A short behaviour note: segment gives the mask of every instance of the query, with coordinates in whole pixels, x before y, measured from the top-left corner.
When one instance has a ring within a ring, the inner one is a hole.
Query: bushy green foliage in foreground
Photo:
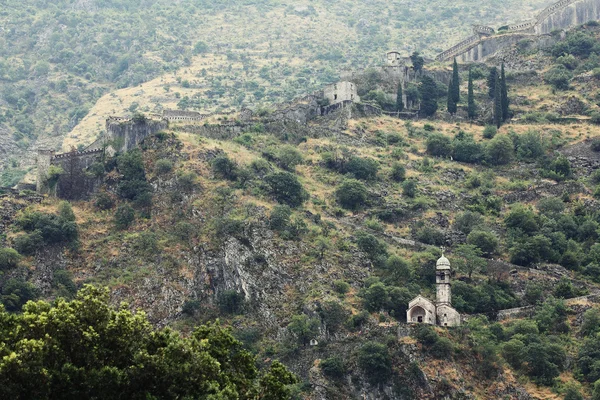
[[[55,399],[78,398],[115,399],[189,399],[195,398],[218,399],[289,399],[289,391],[286,386],[297,380],[277,361],[261,377],[255,365],[255,360],[228,331],[216,324],[197,327],[188,339],[168,329],[154,330],[143,312],[133,313],[124,306],[115,310],[108,305],[108,290],[85,286],[71,303],[61,299],[52,304],[42,301],[27,303],[22,314],[13,315],[0,308],[0,399]]]

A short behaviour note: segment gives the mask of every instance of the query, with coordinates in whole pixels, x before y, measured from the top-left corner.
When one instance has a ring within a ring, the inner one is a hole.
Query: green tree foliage
[[[467,243],[471,245],[480,250],[482,255],[484,255],[488,257],[491,256],[497,252],[499,244],[499,240],[495,234],[491,232],[479,230],[473,230],[467,237]]]
[[[475,141],[472,134],[468,134],[461,130],[455,137],[452,142],[452,153],[453,159],[459,162],[474,163],[480,163],[483,158],[483,146]]]
[[[0,292],[0,301],[7,311],[12,312],[19,312],[21,309],[28,301],[36,299],[38,295],[38,290],[32,284],[21,279],[11,278],[3,284],[2,289]],[[2,374],[2,370],[0,367],[0,377]]]
[[[477,116],[477,107],[475,101],[474,94],[473,75],[471,67],[469,70],[468,85],[468,110],[467,108],[468,117],[470,120],[474,120]]]
[[[457,230],[467,235],[476,228],[483,225],[483,219],[481,214],[474,212],[470,211],[466,211],[456,216],[453,227]]]
[[[106,192],[100,192],[95,196],[94,201],[94,205],[98,210],[102,210],[104,211],[112,209],[115,205],[115,202],[112,196]]]
[[[513,143],[509,137],[505,135],[498,135],[489,141],[485,149],[486,160],[493,165],[502,165],[509,164],[514,158],[514,148]]]
[[[573,73],[567,69],[564,65],[556,65],[553,67],[544,74],[544,81],[559,90],[568,90],[570,81],[573,77]]]
[[[18,252],[11,248],[0,248],[0,271],[5,271],[13,269],[17,267],[20,260],[21,256]]]
[[[403,182],[406,178],[406,171],[404,166],[398,163],[394,163],[392,164],[391,177],[392,179],[397,182]]]
[[[126,306],[117,310],[110,308],[108,291],[85,286],[73,301],[58,300],[54,305],[44,302],[26,304],[22,315],[10,316],[0,310],[0,318],[3,322],[0,335],[2,357],[0,363],[0,397],[5,398],[53,399],[60,393],[61,398],[143,399],[152,398],[197,398],[290,399],[286,386],[297,381],[277,362],[259,379],[254,359],[227,330],[217,325],[198,326],[187,339],[168,329],[154,330],[143,313],[131,313]]]
[[[503,62],[501,68],[500,80],[501,84],[500,92],[501,96],[502,120],[505,121],[509,118],[509,104],[508,91],[505,72],[505,67]]]
[[[404,103],[403,96],[402,83],[399,83],[398,86],[397,90],[396,103],[396,109],[398,112],[402,112],[403,111],[405,106]]]
[[[376,160],[368,158],[352,157],[347,163],[345,168],[346,172],[351,173],[357,179],[371,181],[376,179],[379,166]]]
[[[430,76],[425,76],[421,78],[421,83],[419,87],[419,91],[421,100],[421,108],[425,116],[429,117],[433,116],[436,112],[438,107],[437,98],[437,86],[435,82]]]
[[[413,65],[413,68],[416,73],[419,73],[422,69],[424,65],[424,60],[422,56],[420,56],[420,53],[415,51],[410,57],[411,61]]]
[[[335,379],[339,379],[343,377],[346,372],[346,368],[343,359],[339,357],[335,356],[321,361],[320,367],[324,374],[329,377]]]
[[[357,210],[363,207],[367,201],[368,191],[362,182],[354,179],[346,179],[336,190],[335,195],[340,205],[344,208],[351,210]]]
[[[59,208],[59,215],[36,212],[31,212],[23,214],[17,221],[17,225],[28,233],[15,238],[15,247],[18,252],[22,254],[28,255],[32,254],[41,247],[45,245],[61,244],[66,245],[70,244],[73,245],[77,244],[79,234],[77,225],[74,220],[74,215],[69,204],[65,202]]]
[[[123,230],[129,228],[135,219],[135,212],[132,207],[128,204],[121,204],[117,209],[115,213],[114,219],[114,223],[117,229]]]
[[[384,257],[384,262],[387,257],[387,245],[372,234],[363,232],[361,231],[356,234],[356,242],[360,250],[366,254],[369,258],[371,260],[375,262],[381,257]]]
[[[600,330],[600,310],[597,308],[591,308],[585,312],[583,317],[583,321],[581,325],[580,332],[584,337],[590,337],[596,335]]]
[[[214,158],[211,163],[211,167],[214,175],[217,177],[222,179],[233,180],[237,179],[238,173],[238,168],[237,164],[226,155],[221,155]]]
[[[426,144],[428,153],[433,156],[446,157],[452,154],[452,144],[450,138],[440,133],[431,133],[427,139],[427,143]]]
[[[367,342],[359,349],[357,354],[358,364],[361,369],[372,383],[376,383],[385,382],[391,374],[392,370],[392,361],[387,347],[383,344],[375,342]]]
[[[496,67],[491,67],[489,71],[488,77],[487,80],[488,94],[490,98],[494,98],[496,93],[496,88],[498,77],[498,72]]]
[[[473,273],[481,271],[486,265],[486,261],[482,258],[483,252],[476,246],[472,244],[465,244],[457,246],[455,254],[459,257],[456,261],[456,265],[459,270],[468,274],[469,279],[471,279]]]
[[[343,325],[351,314],[349,310],[341,303],[335,300],[326,300],[320,304],[319,313],[327,329],[328,333],[332,334],[337,332]]]
[[[496,85],[495,89],[494,98],[494,123],[499,129],[502,124],[504,120],[502,104],[502,88],[501,90],[502,84],[500,78],[496,77],[495,84]]]
[[[491,139],[495,137],[497,133],[497,129],[496,126],[492,125],[486,125],[483,132],[483,137],[486,139]]]
[[[266,176],[265,181],[269,186],[271,195],[280,203],[288,205],[293,208],[301,206],[308,198],[308,195],[296,175],[288,172],[278,172]]]
[[[411,179],[405,181],[402,185],[403,193],[403,195],[407,197],[412,198],[416,197],[417,193],[417,184],[415,180]]]
[[[279,231],[285,231],[289,226],[292,212],[290,207],[286,205],[277,205],[272,209],[270,216],[270,226],[272,230]]]
[[[157,175],[163,175],[167,174],[172,171],[173,167],[173,163],[168,159],[160,159],[156,161],[155,166],[155,171]]]
[[[449,114],[454,115],[456,114],[457,110],[457,103],[455,102],[454,87],[453,81],[450,81],[448,88],[447,97],[447,109]]]
[[[318,330],[320,323],[318,319],[314,318],[310,318],[304,314],[292,316],[291,320],[287,327],[288,331],[293,334],[299,343],[305,346],[311,341],[309,340],[315,339],[318,334]]]
[[[453,64],[453,72],[451,84],[452,90],[451,89],[452,95],[452,99],[455,104],[458,104],[460,101],[460,80],[458,66],[457,62],[455,57]]]

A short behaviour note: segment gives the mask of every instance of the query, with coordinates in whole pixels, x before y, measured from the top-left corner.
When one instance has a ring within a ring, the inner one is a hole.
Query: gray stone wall
[[[115,151],[122,152],[128,151],[136,147],[147,137],[168,128],[168,121],[164,119],[159,120],[155,119],[147,119],[143,121],[137,121],[130,119],[114,117],[109,117],[106,122],[107,139],[113,147]]]
[[[357,89],[356,85],[352,82],[346,81],[342,81],[328,86],[324,89],[324,97],[329,100],[330,104],[333,104],[345,101],[351,101],[360,102],[360,97],[358,96]]]

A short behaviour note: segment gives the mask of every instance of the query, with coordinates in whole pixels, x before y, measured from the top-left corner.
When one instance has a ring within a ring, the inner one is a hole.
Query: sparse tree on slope
[[[468,91],[468,117],[471,121],[472,120],[476,117],[476,106],[474,98],[474,92],[473,83],[472,72],[473,71],[469,70]]]
[[[504,63],[502,63],[501,70],[501,100],[502,112],[503,116],[501,120],[506,121],[509,115],[509,101],[508,97],[506,80]]]
[[[396,108],[398,112],[402,112],[404,108],[403,95],[402,86],[402,82],[399,82],[397,92],[396,104]]]
[[[488,93],[490,98],[494,98],[495,94],[496,82],[498,78],[498,72],[496,67],[492,67],[489,72],[488,79],[487,78]]]
[[[451,85],[452,83],[452,90],[453,100],[456,105],[460,102],[460,80],[457,62],[455,57],[453,65],[453,75]]]
[[[495,82],[494,105],[494,122],[499,129],[502,124],[503,120],[502,106],[501,85],[500,79],[496,78]]]
[[[457,110],[457,104],[455,100],[454,89],[454,82],[451,80],[449,84],[447,98],[447,106],[448,112],[452,115],[456,114]]]

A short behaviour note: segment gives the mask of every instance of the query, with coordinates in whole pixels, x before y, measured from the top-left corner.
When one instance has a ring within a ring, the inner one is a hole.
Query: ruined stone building
[[[443,256],[436,262],[436,301],[434,302],[424,297],[419,295],[409,303],[409,307],[407,311],[407,323],[424,323],[432,325],[446,326],[448,327],[459,326],[461,322],[461,315],[451,306],[451,266],[449,260]]]
[[[329,100],[330,104],[335,104],[347,101],[360,102],[360,97],[358,96],[357,89],[356,85],[352,82],[346,81],[342,81],[337,83],[329,85],[324,89],[324,97]]]

